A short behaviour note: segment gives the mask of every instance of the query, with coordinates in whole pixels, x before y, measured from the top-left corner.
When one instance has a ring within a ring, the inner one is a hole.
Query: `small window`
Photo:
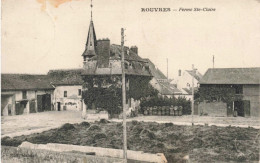
[[[78,96],[81,96],[81,89],[78,89]]]
[[[67,91],[64,91],[64,97],[67,97]]]
[[[26,91],[22,91],[22,97],[23,99],[27,99],[27,95],[26,97],[27,93]]]
[[[125,69],[128,69],[128,65],[129,64],[125,63]]]

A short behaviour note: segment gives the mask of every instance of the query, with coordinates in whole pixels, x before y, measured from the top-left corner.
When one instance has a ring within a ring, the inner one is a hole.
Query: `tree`
[[[82,96],[86,105],[90,108],[94,105],[95,106],[99,108],[101,108],[107,111],[111,115],[115,114],[119,114],[122,110],[122,85],[121,81],[122,81],[120,76],[98,76],[92,77],[94,76],[90,77],[83,77],[84,82],[83,87],[84,88]],[[149,96],[154,96],[158,94],[158,91],[155,90],[149,83],[149,82],[151,78],[150,77],[138,76],[127,76],[127,78],[126,78],[129,82],[129,86],[126,93],[127,94],[127,98],[132,98],[136,100],[140,100],[145,98]]]

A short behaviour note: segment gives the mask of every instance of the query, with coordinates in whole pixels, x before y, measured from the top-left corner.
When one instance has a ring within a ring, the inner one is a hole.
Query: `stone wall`
[[[99,147],[83,146],[64,144],[49,143],[47,144],[33,144],[28,142],[24,142],[18,147],[22,148],[42,150],[47,150],[51,152],[54,152],[69,153],[73,151],[75,153],[95,153],[95,157],[99,158],[108,158],[106,157],[113,158],[122,159],[123,157],[123,152],[121,149],[103,148]],[[156,163],[167,163],[167,161],[163,153],[152,154],[150,153],[145,153],[142,151],[137,151],[127,150],[128,161],[129,160],[133,160],[130,162],[141,163],[147,163],[151,162]]]
[[[70,163],[74,162],[81,163],[115,163],[113,162],[122,163],[123,159],[118,158],[104,157],[89,155],[85,153],[74,153],[64,152],[60,153],[60,152],[46,150],[40,149],[36,149],[22,148],[12,147],[2,146],[1,149],[1,162],[10,163],[21,163],[19,162],[34,163],[38,162],[41,163],[50,163],[65,162]]]
[[[227,104],[222,102],[209,102],[211,103],[201,102],[203,103],[199,103],[198,108],[198,114],[201,115],[217,116],[226,117],[227,115]]]
[[[249,100],[250,102],[250,116],[255,117],[260,117],[260,86],[258,85],[244,85],[243,88],[243,96],[244,94],[243,100]]]

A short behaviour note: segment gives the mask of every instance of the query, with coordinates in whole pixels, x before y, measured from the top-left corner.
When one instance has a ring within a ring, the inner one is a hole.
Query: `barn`
[[[202,78],[199,83],[201,88],[214,88],[219,89],[227,88],[225,89],[232,88],[235,90],[235,96],[241,98],[234,98],[234,100],[229,103],[226,103],[219,101],[207,102],[205,101],[199,104],[198,108],[200,113],[205,113],[209,115],[216,116],[230,116],[253,117],[260,117],[260,67],[254,68],[220,68],[208,69],[204,76]],[[233,113],[236,112],[236,114]]]

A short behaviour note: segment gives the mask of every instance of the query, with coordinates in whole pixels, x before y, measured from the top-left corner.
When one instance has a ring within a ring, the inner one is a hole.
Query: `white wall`
[[[82,110],[82,101],[81,103],[82,95],[82,85],[72,85],[67,86],[57,86],[55,89],[54,94],[54,98],[55,110],[58,110],[58,102],[60,102],[61,108],[62,111],[65,105],[66,106],[66,110],[74,110],[78,111]],[[67,91],[67,97],[64,97],[64,91]],[[81,95],[78,95],[78,90],[80,89],[81,91]]]
[[[192,77],[186,70],[182,70],[181,75],[182,76],[177,76],[174,82],[177,84],[177,88],[181,90],[182,91],[183,91],[182,88],[191,88],[192,86]],[[198,79],[197,81],[194,77],[194,87],[197,87],[198,85]],[[187,85],[188,83],[189,85],[189,86]]]

